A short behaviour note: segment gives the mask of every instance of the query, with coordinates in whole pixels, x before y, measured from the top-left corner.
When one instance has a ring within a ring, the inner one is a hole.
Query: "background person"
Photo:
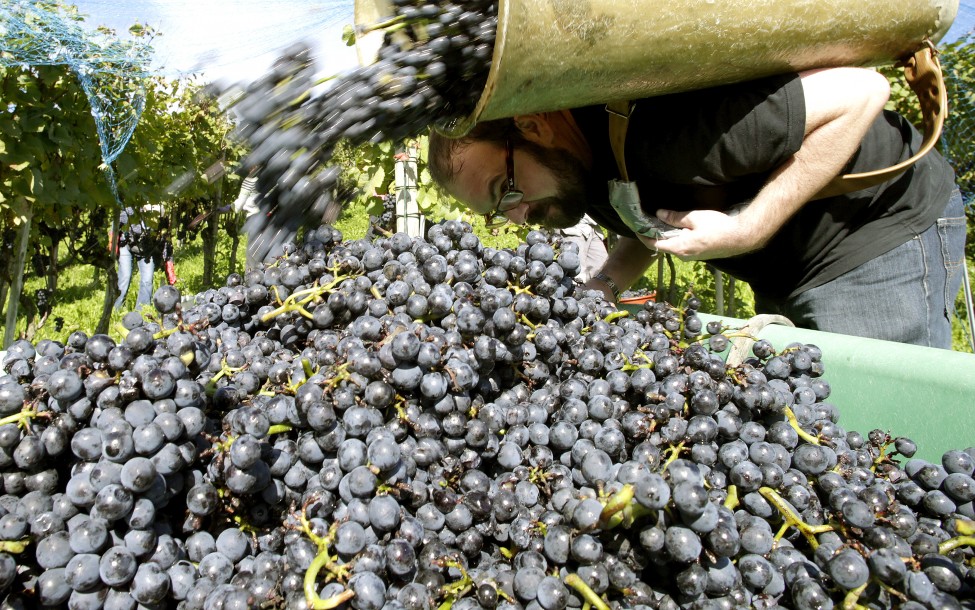
[[[604,266],[608,258],[608,253],[605,236],[597,224],[589,216],[584,216],[580,222],[568,228],[556,230],[567,241],[577,244],[581,263],[580,273],[575,277],[584,284],[596,275]]]
[[[134,210],[127,206],[120,214],[119,224],[120,228],[117,253],[118,261],[118,285],[119,295],[114,304],[114,309],[118,311],[122,310],[132,277],[132,260],[136,259],[139,273],[139,285],[135,309],[139,310],[142,306],[150,303],[153,290],[153,276],[155,268],[153,253],[158,247],[151,235],[148,227],[140,218],[136,218]]]
[[[477,214],[504,214],[512,222],[561,227],[574,225],[585,213],[621,237],[602,270],[602,277],[589,282],[611,298],[640,278],[658,249],[686,260],[705,260],[752,285],[758,312],[781,313],[802,327],[950,349],[952,307],[960,284],[965,235],[962,202],[949,164],[933,151],[897,178],[862,191],[811,201],[835,175],[882,169],[910,157],[923,137],[903,117],[883,109],[890,90],[885,77],[867,68],[833,68],[783,75],[716,88],[636,100],[625,140],[628,174],[639,186],[644,212],[683,229],[672,239],[638,239],[608,202],[607,181],[620,178],[609,141],[608,116],[603,105],[523,116],[479,124],[466,136],[452,141],[435,133],[430,136],[430,169],[435,180]],[[748,204],[738,215],[728,212]]]

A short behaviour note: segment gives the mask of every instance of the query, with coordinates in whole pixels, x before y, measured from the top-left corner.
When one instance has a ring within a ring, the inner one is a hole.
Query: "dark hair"
[[[455,138],[448,137],[434,129],[430,131],[428,150],[428,166],[433,180],[440,186],[444,186],[453,180],[459,168],[454,165],[453,156],[461,149],[475,142],[489,142],[498,143],[501,147],[507,139],[511,139],[514,144],[522,143],[523,139],[512,118],[504,118],[478,123],[465,135]]]

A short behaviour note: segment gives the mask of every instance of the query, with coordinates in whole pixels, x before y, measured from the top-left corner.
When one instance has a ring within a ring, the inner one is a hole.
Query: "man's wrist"
[[[613,279],[603,272],[598,272],[594,277],[594,279],[601,281],[609,287],[614,297],[615,302],[619,300],[621,291],[618,286]]]

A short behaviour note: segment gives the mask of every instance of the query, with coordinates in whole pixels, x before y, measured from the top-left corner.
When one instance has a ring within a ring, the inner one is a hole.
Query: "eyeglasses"
[[[492,228],[502,226],[508,222],[508,218],[503,213],[512,210],[522,203],[524,196],[523,192],[515,188],[514,173],[513,147],[510,138],[505,143],[507,179],[495,208],[484,216],[485,227]]]

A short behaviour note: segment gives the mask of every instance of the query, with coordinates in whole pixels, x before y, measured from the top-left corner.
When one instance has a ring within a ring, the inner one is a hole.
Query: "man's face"
[[[583,164],[566,150],[546,147],[530,142],[520,142],[513,151],[515,188],[524,192],[523,202],[503,214],[512,222],[518,224],[536,224],[551,228],[566,228],[576,225],[586,212],[590,200],[596,193],[589,173]],[[456,174],[453,181],[447,187],[448,191],[477,214],[487,214],[495,209],[507,183],[507,171],[504,146],[488,142],[475,142],[459,148],[453,159]]]

